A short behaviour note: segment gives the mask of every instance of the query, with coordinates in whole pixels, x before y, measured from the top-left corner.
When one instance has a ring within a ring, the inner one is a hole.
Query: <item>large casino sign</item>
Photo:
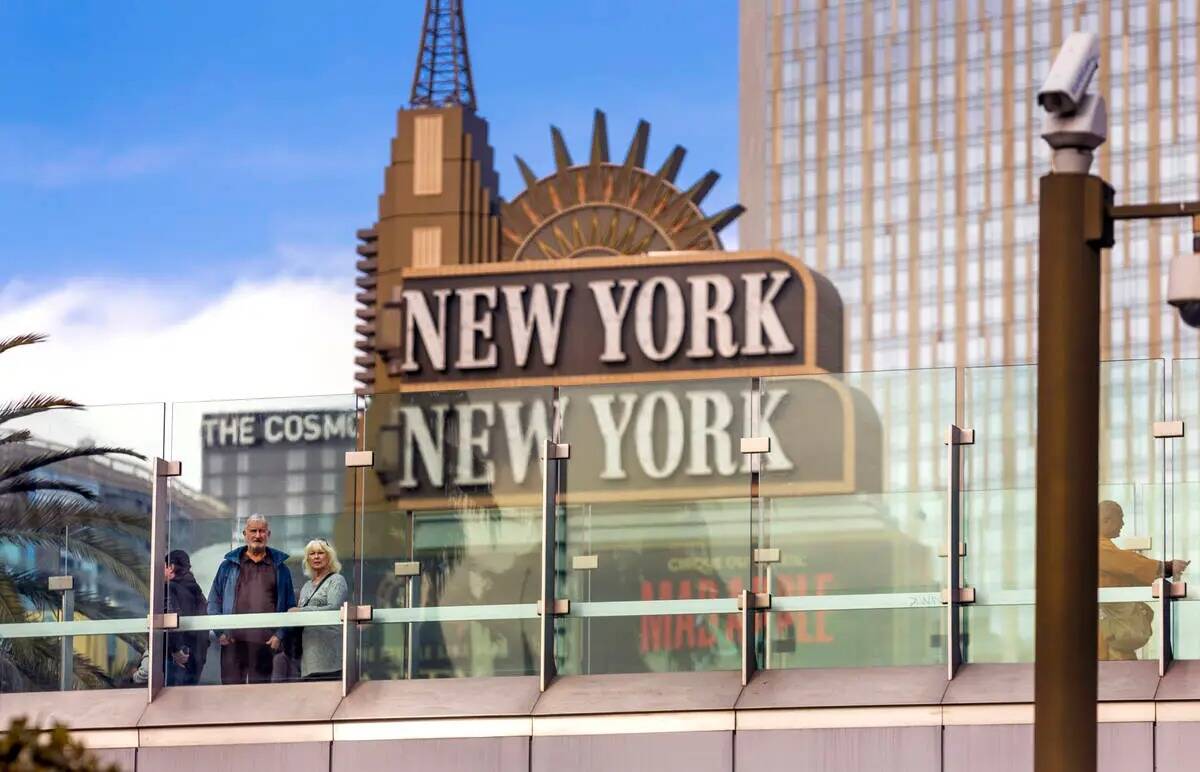
[[[715,253],[710,251],[573,259],[406,271],[384,316],[383,359],[404,385],[398,394],[375,395],[367,424],[375,427],[376,473],[388,499],[412,510],[445,508],[448,496],[470,495],[480,503],[531,503],[540,497],[538,455],[546,438],[572,443],[572,485],[563,498],[579,501],[745,496],[749,459],[739,453],[739,438],[755,434],[772,440],[763,468],[794,493],[849,492],[878,486],[878,429],[869,404],[830,373],[841,370],[841,302],[830,282],[784,254],[765,252]]]
[[[648,126],[641,123],[623,163],[609,160],[603,113],[597,114],[589,160],[576,164],[555,131],[556,171],[541,179],[517,159],[527,189],[498,208],[499,253],[460,259],[461,264],[414,267],[415,257],[366,282],[370,340],[363,343],[371,390],[363,428],[364,446],[376,452],[364,492],[371,553],[389,557],[363,561],[364,583],[381,605],[469,605],[536,601],[543,497],[542,452],[548,439],[571,446],[558,468],[562,591],[575,600],[652,600],[733,597],[748,586],[794,595],[866,592],[924,573],[929,551],[902,534],[882,498],[881,427],[872,401],[843,376],[843,303],[831,282],[790,256],[776,251],[724,252],[717,232],[742,211],[736,206],[708,217],[698,206],[717,176],[711,172],[686,190],[673,184],[684,153],[677,147],[657,172],[644,168]],[[737,615],[708,614],[587,619],[564,628],[563,650],[575,658],[581,645],[596,672],[736,666]],[[533,650],[527,621],[427,622],[415,632],[414,670],[429,675],[469,672],[528,673]],[[930,639],[921,617],[815,612],[776,615],[768,634],[773,654],[838,665],[850,640],[903,640],[923,649]],[[765,575],[751,567],[751,502],[757,494],[782,557]],[[381,221],[368,235],[394,256],[413,240],[403,226]],[[741,453],[741,438],[768,438],[770,451],[758,457],[758,489],[752,488],[754,459]],[[391,573],[395,554],[407,554],[422,566],[416,585]],[[569,559],[577,553],[592,558],[579,568]],[[375,655],[386,672],[386,646]],[[389,179],[408,180],[395,166]]]

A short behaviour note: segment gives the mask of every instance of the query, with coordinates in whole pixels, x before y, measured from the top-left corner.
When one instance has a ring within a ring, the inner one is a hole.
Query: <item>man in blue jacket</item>
[[[209,615],[224,614],[285,612],[297,604],[291,574],[285,563],[289,555],[267,546],[271,533],[266,518],[256,513],[247,520],[244,532],[246,545],[227,553],[218,569],[208,596],[208,611]],[[274,655],[281,650],[285,633],[284,628],[217,631],[221,652],[221,677],[224,684],[270,682]]]

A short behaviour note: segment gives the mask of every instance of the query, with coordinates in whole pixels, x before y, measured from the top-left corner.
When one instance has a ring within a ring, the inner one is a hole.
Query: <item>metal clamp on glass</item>
[[[976,597],[975,588],[971,587],[961,587],[956,590],[955,605],[970,604],[975,603]],[[941,603],[946,604],[950,603],[950,591],[944,588],[941,592]]]
[[[345,451],[345,468],[369,468],[374,466],[374,452],[369,450],[364,450],[360,451]]]
[[[1175,421],[1156,421],[1153,425],[1153,437],[1159,439],[1166,439],[1183,438],[1185,435],[1185,423],[1180,419]]]
[[[343,622],[356,622],[360,623],[373,621],[373,607],[370,605],[356,605],[347,603],[342,606],[340,615]]]
[[[737,607],[740,611],[745,609],[746,598],[750,598],[752,610],[769,610],[772,605],[772,594],[764,592],[751,592],[747,591],[737,597]]]
[[[1187,597],[1187,581],[1174,581],[1168,580],[1170,598],[1183,598]],[[1151,587],[1152,597],[1157,598],[1162,597],[1162,591],[1163,579],[1155,579]]]
[[[411,577],[420,575],[420,563],[417,561],[397,561],[394,565],[394,575],[398,577]]]
[[[167,612],[160,614],[150,614],[150,622],[151,628],[157,630],[175,630],[179,628],[179,614],[176,612]]]
[[[752,555],[752,559],[754,563],[762,564],[775,563],[781,562],[781,550],[778,548],[754,548]]]
[[[771,447],[770,436],[764,437],[742,437],[740,441],[740,453],[743,455],[749,455],[766,454],[771,452]]]
[[[553,616],[565,616],[570,614],[570,600],[566,598],[556,598],[553,602]],[[537,602],[537,614],[540,616],[544,614],[544,606],[543,601],[539,599]]]

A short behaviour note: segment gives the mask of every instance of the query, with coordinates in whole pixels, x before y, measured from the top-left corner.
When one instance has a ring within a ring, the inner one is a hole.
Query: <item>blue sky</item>
[[[79,2],[65,3],[11,2],[0,6],[0,291],[25,297],[69,279],[156,282],[179,291],[180,312],[240,280],[291,274],[351,275],[355,228],[371,223],[396,111],[408,98],[423,5],[419,0],[343,3],[256,2]],[[520,153],[541,173],[551,167],[548,125],[560,125],[577,156],[585,152],[593,107],[607,111],[614,154],[627,142],[639,117],[652,122],[650,163],[655,166],[675,142],[690,149],[680,182],[689,183],[711,167],[724,175],[705,208],[713,211],[736,200],[737,17],[735,0],[467,1],[466,16],[480,111],[489,121],[505,196],[520,191],[512,154]]]

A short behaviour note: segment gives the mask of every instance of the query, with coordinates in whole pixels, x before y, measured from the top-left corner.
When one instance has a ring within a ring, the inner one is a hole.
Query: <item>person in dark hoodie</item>
[[[226,554],[216,573],[208,599],[208,614],[213,615],[221,614],[285,612],[297,604],[290,571],[285,564],[289,555],[268,546],[270,532],[266,517],[254,513],[246,522],[244,533],[246,544]],[[228,631],[214,631],[221,649],[221,677],[224,684],[270,682],[275,653],[281,650],[285,633],[283,628],[272,629],[247,629]]]
[[[177,549],[168,553],[165,560],[164,575],[167,580],[165,598],[166,612],[176,612],[181,617],[207,614],[207,602],[199,585],[191,572],[190,557],[186,551]],[[166,640],[167,664],[166,685],[190,685],[198,683],[206,661],[208,645],[208,633],[204,631],[168,632]]]

